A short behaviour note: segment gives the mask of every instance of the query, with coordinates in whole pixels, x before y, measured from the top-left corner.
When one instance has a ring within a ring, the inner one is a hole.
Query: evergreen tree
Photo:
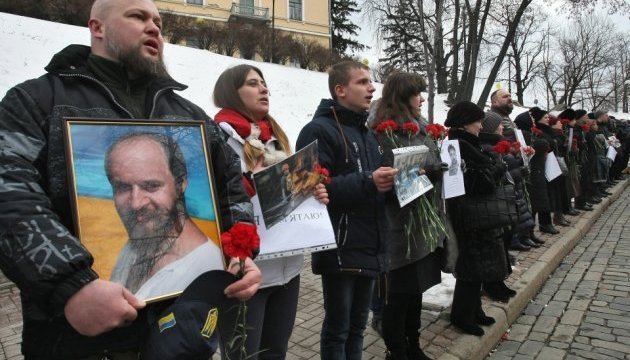
[[[387,17],[383,22],[381,30],[384,35],[385,44],[387,44],[386,48],[383,50],[386,56],[378,60],[390,69],[395,69],[410,72],[425,72],[425,67],[422,43],[418,37],[419,32],[413,30],[419,28],[418,19],[411,14],[410,7],[406,0],[399,0],[397,4],[392,7],[394,13]]]
[[[366,46],[350,38],[353,36],[357,36],[359,27],[353,23],[349,19],[352,14],[360,11],[358,8],[357,2],[353,0],[331,0],[332,35],[332,47],[334,52],[342,57],[348,50],[356,50],[360,51],[366,48]]]

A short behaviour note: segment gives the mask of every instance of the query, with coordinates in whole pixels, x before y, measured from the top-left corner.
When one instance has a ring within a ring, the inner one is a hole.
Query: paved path
[[[516,360],[535,359],[630,359],[630,189],[626,189],[620,198],[607,209],[577,245],[562,262],[530,304],[525,309],[523,315],[519,317],[489,359],[494,360],[512,359]]]
[[[628,299],[630,266],[630,233],[627,225],[630,215],[630,188],[623,189],[625,184],[616,187],[615,192],[622,195],[603,215],[600,221],[596,223],[556,272],[561,278],[550,280],[532,304],[524,306],[535,294],[542,282],[540,274],[549,274],[566,252],[565,248],[572,246],[572,239],[585,232],[582,227],[589,226],[610,201],[606,201],[593,211],[571,219],[576,226],[561,229],[561,234],[554,236],[541,236],[548,242],[541,248],[517,254],[518,262],[507,282],[520,293],[507,304],[499,304],[483,298],[484,309],[498,320],[496,325],[486,328],[486,335],[481,338],[463,334],[448,323],[449,308],[426,306],[422,313],[421,346],[432,358],[441,360],[472,359],[483,359],[512,322],[524,308],[526,315],[518,319],[509,335],[509,340],[501,344],[493,359],[522,358],[559,359],[567,354],[585,358],[588,353],[595,359],[622,354],[629,360],[630,328],[630,317],[624,322],[630,310],[630,303]],[[323,304],[320,277],[312,274],[308,255],[302,276],[297,316],[287,355],[287,360],[319,359],[319,333],[321,329]],[[22,325],[19,291],[0,271],[0,359],[21,360],[20,349]],[[365,334],[363,360],[384,359],[385,345],[369,326]],[[583,324],[577,321],[584,318]]]

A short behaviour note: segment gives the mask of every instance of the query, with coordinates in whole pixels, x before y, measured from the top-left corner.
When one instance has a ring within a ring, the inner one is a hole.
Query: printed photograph
[[[123,121],[81,120],[69,119],[66,124],[68,164],[74,198],[74,212],[78,237],[95,258],[94,268],[101,278],[120,283],[141,299],[151,301],[177,295],[201,273],[225,267],[220,244],[220,231],[216,217],[216,205],[202,122],[172,123],[132,123]]]
[[[429,149],[425,146],[413,146],[393,149],[394,159],[394,168],[398,169],[398,172],[394,179],[395,189],[400,206],[402,207],[409,203],[434,187],[426,175],[421,175],[421,168],[425,165]]]
[[[308,198],[312,196],[316,185],[320,182],[319,164],[317,154],[317,143],[313,142],[288,158],[253,175],[256,189],[259,199],[265,226],[268,229],[281,221]]]

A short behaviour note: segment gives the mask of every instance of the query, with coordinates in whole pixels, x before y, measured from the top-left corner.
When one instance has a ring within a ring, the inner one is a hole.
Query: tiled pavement
[[[607,209],[577,245],[562,262],[537,295],[512,326],[509,333],[488,359],[494,360],[515,359],[602,359],[630,359],[630,189],[626,189],[620,198]]]
[[[629,312],[628,290],[630,289],[628,263],[630,259],[630,239],[627,231],[623,234],[623,226],[627,224],[630,214],[629,200],[630,189],[623,190],[618,186],[622,194],[587,236],[592,238],[589,244],[580,243],[576,249],[558,269],[558,273],[564,272],[561,279],[549,281],[533,303],[526,308],[526,316],[519,318],[509,335],[509,340],[501,344],[494,356],[498,359],[511,358],[511,354],[525,358],[556,359],[555,355],[561,353],[573,356],[597,355],[596,359],[619,354],[630,344],[630,322],[623,323],[623,315]],[[323,301],[319,276],[313,275],[310,269],[309,256],[303,270],[297,316],[286,359],[319,359],[319,333],[321,329]],[[451,360],[468,356],[453,356],[454,349],[459,348],[468,351],[472,348],[483,350],[482,343],[492,341],[488,348],[496,341],[491,335],[503,330],[498,327],[486,331],[486,336],[482,339],[463,334],[448,323],[448,310],[427,306],[422,315],[421,345],[431,357]],[[0,359],[20,360],[21,322],[19,291],[0,271]],[[518,254],[518,263],[507,282],[520,290],[526,290],[533,285],[514,283],[529,269],[538,265],[555,243],[563,243],[572,228],[564,228],[559,236],[542,236],[548,241],[540,248]],[[364,359],[384,359],[385,346],[383,342],[368,325],[364,342]],[[483,298],[485,308],[492,304],[490,314],[495,315],[497,308],[506,307]],[[564,338],[575,336],[573,343],[564,347],[560,344]],[[625,243],[613,249],[614,237],[624,239]],[[586,214],[572,219],[574,223],[590,216]],[[574,324],[584,314],[584,325]],[[604,325],[615,327],[605,333]],[[582,296],[592,296],[587,304]],[[597,353],[597,346],[607,352]],[[601,229],[593,234],[594,229]]]

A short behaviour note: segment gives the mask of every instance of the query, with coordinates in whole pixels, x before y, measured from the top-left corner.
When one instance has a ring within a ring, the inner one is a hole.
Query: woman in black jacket
[[[386,194],[386,214],[390,227],[388,256],[390,269],[380,288],[386,290],[382,321],[383,336],[388,352],[388,359],[395,360],[411,359],[416,360],[429,359],[420,348],[420,316],[422,305],[422,293],[431,287],[441,282],[441,258],[443,242],[446,234],[441,232],[428,240],[420,225],[411,226],[420,206],[420,197],[401,208],[394,192]],[[418,74],[401,72],[390,75],[385,83],[371,128],[375,129],[385,121],[391,120],[397,123],[399,129],[389,135],[377,132],[377,137],[384,153],[384,162],[393,162],[392,149],[400,147],[425,145],[431,148],[427,156],[427,165],[422,165],[435,188],[424,195],[428,200],[432,198],[442,179],[442,169],[436,145],[426,134],[426,122],[420,118],[420,108],[424,99],[420,93],[426,89],[426,81]],[[441,200],[435,205],[443,204]],[[396,145],[391,139],[397,140]]]
[[[505,253],[502,228],[480,231],[470,218],[470,214],[465,214],[462,210],[467,201],[474,201],[475,196],[492,194],[504,177],[506,169],[503,163],[481,148],[478,137],[484,113],[478,106],[471,102],[464,101],[454,105],[448,113],[445,125],[451,127],[449,131],[449,139],[458,140],[462,158],[465,163],[464,182],[466,195],[447,200],[448,211],[452,220],[459,246],[459,254],[455,270],[456,283],[451,313],[451,323],[469,334],[481,336],[485,333],[479,325],[491,325],[496,321],[484,313],[481,306],[480,290],[482,282],[490,282],[503,281],[508,274],[509,265]]]
[[[534,134],[536,138],[545,140],[549,145],[549,152],[548,156],[558,156],[559,152],[558,142],[562,139],[556,139],[557,136],[556,132],[550,125],[551,120],[547,112],[536,107],[530,109],[530,113],[535,122],[536,130]],[[562,215],[562,206],[563,192],[566,192],[566,187],[563,175],[561,175],[547,183],[547,195],[550,207],[550,212],[554,213],[553,221],[555,225],[569,226],[570,222]],[[560,233],[552,226],[546,226],[540,218],[540,231],[547,233],[555,234]],[[541,172],[544,177],[544,164]],[[546,218],[544,221],[546,223]]]

